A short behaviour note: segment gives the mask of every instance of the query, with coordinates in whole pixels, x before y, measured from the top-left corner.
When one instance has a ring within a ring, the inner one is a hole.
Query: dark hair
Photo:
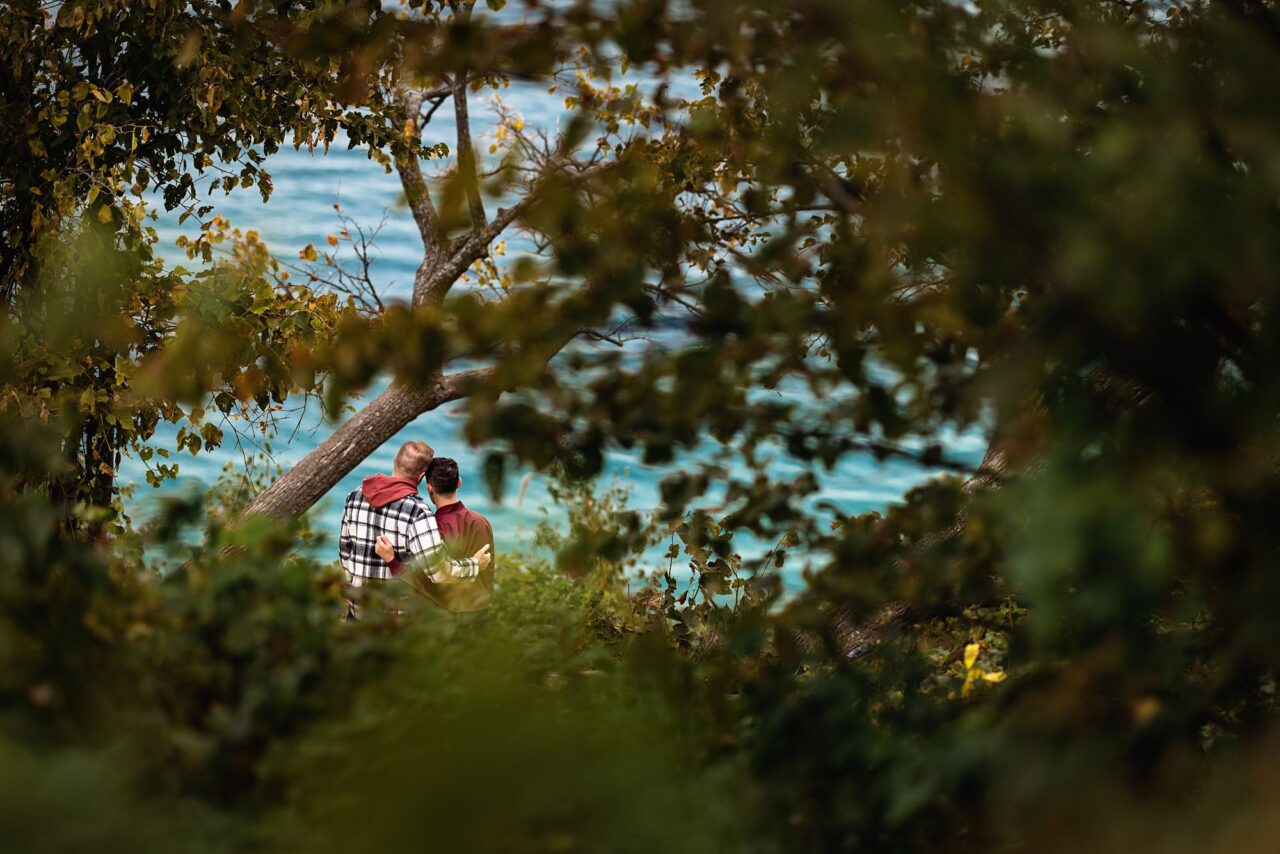
[[[433,490],[438,494],[449,495],[455,493],[459,487],[460,479],[458,465],[454,459],[443,457],[435,457],[427,467],[427,481]]]

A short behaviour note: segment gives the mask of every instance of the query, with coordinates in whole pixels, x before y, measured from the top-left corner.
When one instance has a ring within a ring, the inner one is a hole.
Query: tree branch
[[[431,397],[432,405],[436,406],[466,397],[475,386],[493,377],[495,373],[495,367],[462,371],[442,377],[436,384]]]
[[[420,415],[448,402],[466,397],[473,393],[477,385],[497,375],[497,366],[463,371],[441,377],[424,386],[394,382],[257,497],[242,514],[241,520],[257,514],[278,518],[300,515],[319,500],[349,472],[370,454]],[[549,337],[538,356],[549,361],[582,331],[574,330]]]
[[[478,230],[472,232],[454,246],[446,259],[427,274],[421,282],[421,297],[419,297],[419,282],[415,281],[414,305],[430,304],[439,305],[458,278],[469,269],[471,265],[482,257],[492,242],[534,202],[532,194],[521,199],[510,208],[500,209],[494,220]]]
[[[859,214],[863,212],[863,191],[853,183],[842,177],[826,166],[819,164],[820,173],[816,178],[818,185],[826,196],[841,210],[849,214]]]
[[[417,158],[409,155],[401,155],[396,158],[396,165],[407,201],[418,228],[428,255],[439,252],[443,248],[438,216],[432,202]]]
[[[466,192],[473,230],[484,226],[487,219],[479,188],[476,160],[470,131],[467,95],[467,79],[465,74],[459,74],[454,77],[452,88],[455,111],[459,174]]]
[[[410,153],[401,153],[394,160],[409,207],[424,243],[424,256],[423,269],[435,265],[443,251],[444,243],[437,212],[431,198],[418,158]],[[400,98],[409,123],[412,139],[416,142],[420,133],[419,114],[423,98],[422,93],[412,90],[401,91]],[[415,279],[415,303],[418,289],[418,280],[424,274],[421,267]]]
[[[460,276],[468,270],[472,264],[483,256],[492,242],[536,201],[536,189],[531,191],[509,208],[500,209],[494,219],[483,227],[470,233],[453,244],[446,258],[427,271],[428,259],[424,259],[423,266],[415,280],[414,305],[439,305]],[[589,168],[570,172],[566,180],[581,181],[593,176],[607,168],[608,164],[601,163]],[[548,167],[542,175],[555,171],[555,167]]]

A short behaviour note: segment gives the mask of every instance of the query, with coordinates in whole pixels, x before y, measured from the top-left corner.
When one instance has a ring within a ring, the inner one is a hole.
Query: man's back
[[[361,487],[349,494],[345,504],[339,540],[340,558],[354,585],[359,586],[370,580],[385,580],[399,572],[401,564],[389,565],[376,551],[379,537],[385,537],[396,553],[412,557],[419,567],[437,578],[474,579],[480,568],[475,556],[462,553],[452,557],[445,545],[433,513],[417,491],[415,479],[409,477],[376,475],[364,480]]]
[[[491,524],[484,516],[466,507],[461,501],[439,507],[436,512],[435,517],[442,537],[451,553],[464,554],[471,554],[486,545],[493,547],[493,533]]]
[[[452,557],[472,554],[487,545],[492,555],[494,544],[492,526],[484,516],[465,507],[460,500],[437,507],[435,514],[435,520],[447,552]],[[447,583],[426,582],[422,588],[424,593],[439,605],[454,613],[482,611],[489,607],[494,581],[495,557],[474,579],[463,582]]]
[[[340,560],[357,585],[368,579],[386,580],[394,573],[375,551],[376,538],[385,535],[400,552],[417,553],[430,548],[424,543],[414,550],[410,544],[415,538],[422,539],[427,529],[436,527],[429,507],[412,486],[397,496],[385,487],[381,495],[373,491],[368,482],[384,481],[390,483],[397,479],[376,476],[348,495],[345,503],[339,544]]]

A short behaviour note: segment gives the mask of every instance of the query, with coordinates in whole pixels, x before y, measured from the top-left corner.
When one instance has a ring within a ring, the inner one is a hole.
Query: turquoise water
[[[333,205],[340,202],[344,214],[368,228],[386,217],[376,245],[373,275],[386,296],[408,299],[422,246],[412,219],[401,202],[399,180],[359,151],[336,145],[326,154],[287,149],[270,157],[266,166],[274,178],[275,192],[265,205],[254,189],[209,196],[219,212],[240,229],[255,229],[280,258],[293,258],[309,242],[323,247],[326,236],[341,229]],[[534,525],[547,514],[558,519],[559,513],[549,502],[544,477],[532,476],[521,500],[516,500],[525,473],[512,473],[503,504],[493,502],[483,487],[479,469],[487,448],[469,448],[462,436],[458,403],[425,414],[345,477],[313,512],[317,529],[337,533],[343,497],[367,475],[390,471],[392,457],[402,441],[412,438],[428,441],[439,455],[456,457],[463,475],[462,499],[492,520],[499,552],[528,546]],[[878,463],[869,455],[847,457],[834,471],[820,475],[823,499],[850,513],[882,509],[931,473],[903,460]],[[199,489],[217,480],[227,462],[240,463],[243,449],[229,442],[219,451],[194,457],[181,453],[179,480],[157,491],[145,485],[140,462],[126,464],[122,478],[140,483],[132,506],[135,517],[145,516],[157,497],[175,490]],[[632,490],[631,507],[650,509],[658,504],[658,480],[680,466],[644,467],[635,453],[610,453],[604,483],[616,480]],[[314,404],[294,430],[292,424],[272,441],[274,459],[286,468],[311,450],[337,427],[318,418]],[[501,96],[531,126],[554,129],[564,110],[560,96],[548,95],[543,86],[514,85]],[[472,95],[472,126],[480,151],[486,151],[493,118],[489,94]],[[944,443],[952,457],[977,465],[985,445],[979,434],[949,435]],[[164,216],[159,224],[160,254],[173,263],[188,263],[174,242],[178,235],[194,228],[177,226],[176,217]],[[440,109],[426,140],[453,142],[452,118]],[[771,471],[780,478],[800,473],[802,467],[780,454]],[[646,556],[654,566],[666,566],[662,545]],[[743,541],[740,551],[749,555],[770,545]],[[528,247],[512,239],[508,259]],[[791,562],[788,569],[794,579],[798,564]],[[336,544],[323,550],[336,558]],[[384,383],[368,391],[366,399],[379,391]]]

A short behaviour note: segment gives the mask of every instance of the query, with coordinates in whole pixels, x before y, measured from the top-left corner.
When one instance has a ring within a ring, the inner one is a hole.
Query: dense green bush
[[[0,512],[5,537],[32,572],[9,575],[2,593],[6,760],[0,786],[22,796],[6,797],[0,823],[20,850],[74,850],[81,845],[136,850],[267,847],[322,849],[431,843],[447,850],[653,850],[676,828],[691,850],[714,850],[733,833],[734,799],[724,774],[703,763],[701,721],[689,719],[653,674],[627,663],[615,628],[600,634],[602,601],[545,562],[512,556],[505,563],[494,608],[483,621],[457,621],[419,599],[407,611],[344,624],[341,579],[332,569],[293,554],[294,536],[265,527],[229,533],[241,547],[223,552],[216,535],[166,578],[78,544],[57,526],[57,514],[37,497],[10,494]],[[177,501],[167,512],[200,520],[223,515],[216,503],[195,513]],[[183,524],[158,519],[147,527],[182,541]],[[689,799],[707,799],[703,808],[688,812]]]

